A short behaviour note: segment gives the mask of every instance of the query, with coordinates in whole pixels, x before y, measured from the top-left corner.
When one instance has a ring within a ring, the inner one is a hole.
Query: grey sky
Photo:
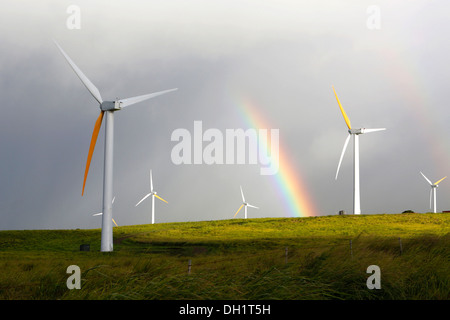
[[[134,206],[149,190],[149,169],[153,169],[155,190],[170,203],[156,202],[156,222],[230,219],[241,204],[239,185],[243,187],[247,200],[261,209],[249,211],[249,217],[290,217],[286,203],[273,178],[259,175],[259,165],[173,165],[169,154],[176,143],[169,139],[176,128],[185,128],[192,132],[194,120],[202,120],[204,129],[249,129],[241,113],[243,101],[251,101],[270,127],[280,129],[280,141],[320,215],[336,214],[338,210],[352,211],[352,146],[348,147],[337,182],[334,176],[347,131],[331,88],[333,84],[353,126],[371,128],[386,127],[387,131],[364,135],[360,138],[361,158],[361,205],[363,213],[397,213],[409,209],[421,212],[429,211],[429,187],[418,171],[434,182],[450,173],[450,137],[448,97],[450,45],[447,38],[449,4],[445,1],[414,0],[382,1],[274,1],[211,0],[197,1],[93,1],[7,1],[2,2],[0,45],[0,93],[3,111],[0,120],[0,229],[99,228],[102,220],[91,214],[101,211],[103,164],[103,127],[100,133],[86,185],[85,195],[81,197],[84,168],[93,127],[99,112],[98,105],[68,65],[52,41],[56,40],[100,91],[104,99],[124,98],[177,87],[178,91],[139,104],[115,114],[114,177],[114,217],[119,225],[150,223],[151,201]],[[438,211],[450,210],[450,180],[444,180],[437,191]],[[70,4],[81,8],[81,29],[68,30],[66,24]],[[366,9],[375,4],[380,10],[381,30],[370,30],[366,24],[371,15]]]

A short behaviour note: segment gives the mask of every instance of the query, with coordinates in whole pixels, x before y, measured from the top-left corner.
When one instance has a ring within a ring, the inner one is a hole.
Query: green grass
[[[299,218],[241,219],[115,227],[114,232],[114,252],[100,253],[100,229],[88,230],[46,230],[0,231],[0,299],[273,299],[294,300],[313,299],[450,299],[450,214],[402,214],[330,216]],[[369,290],[366,285],[367,276],[366,270],[369,265],[378,265],[381,270],[381,290]],[[81,268],[81,290],[68,290],[66,268],[73,264]],[[79,252],[79,245],[89,243],[91,252]],[[187,268],[190,259],[192,263],[190,275]]]

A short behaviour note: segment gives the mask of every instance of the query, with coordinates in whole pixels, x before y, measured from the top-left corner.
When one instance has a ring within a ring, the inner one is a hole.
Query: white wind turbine
[[[243,206],[245,210],[245,219],[247,219],[247,207],[253,207],[251,208],[259,209],[259,208],[248,203],[245,200],[242,188],[240,185],[241,194],[243,203],[241,205],[233,217],[234,218],[242,208]]]
[[[99,213],[93,214],[93,216],[97,216],[102,215],[104,214],[101,212]],[[118,226],[116,222],[115,222],[114,218],[112,218],[112,222],[116,225],[117,228]],[[112,201],[112,205],[114,203],[115,199],[115,197],[113,197]]]
[[[353,152],[354,160],[353,158],[354,166],[354,170],[353,193],[353,214],[361,214],[360,201],[360,186],[359,163],[359,135],[366,133],[374,132],[384,130],[387,128],[370,129],[362,128],[355,129],[351,127],[350,121],[343,108],[340,102],[335,90],[333,86],[332,87],[341,111],[345,121],[348,127],[349,136],[346,138],[337,169],[335,179],[337,179],[339,171],[340,166],[351,135],[354,139],[354,148]]]
[[[113,181],[113,158],[114,124],[114,112],[139,102],[173,91],[178,89],[172,89],[125,99],[117,99],[114,101],[103,101],[99,91],[95,86],[83,73],[63,50],[55,40],[55,43],[69,64],[85,86],[99,104],[100,108],[100,114],[95,124],[92,136],[86,164],[82,193],[83,196],[86,181],[92,156],[104,114],[106,113],[105,128],[104,166],[103,189],[103,198],[101,244],[101,251],[106,252],[113,251],[112,209]]]
[[[153,188],[152,177],[152,170],[150,170],[150,193],[149,193],[140,200],[135,206],[137,206],[142,202],[148,197],[151,195],[152,197],[152,224],[154,224],[155,210],[155,197],[167,203],[169,203],[168,202],[159,196],[158,197],[156,190],[155,192]]]
[[[433,184],[422,172],[420,172],[422,175],[431,186],[430,195],[430,209],[432,206],[432,198],[433,200],[433,212],[435,213],[437,212],[436,207],[436,188],[437,188],[439,183],[444,180],[447,176],[439,180]]]

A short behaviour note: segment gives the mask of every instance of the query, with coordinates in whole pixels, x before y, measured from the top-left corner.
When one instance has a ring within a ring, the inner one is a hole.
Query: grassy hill
[[[274,299],[292,300],[315,299],[450,299],[450,214],[402,214],[329,216],[302,218],[241,219],[114,227],[114,253],[100,253],[100,229],[88,230],[44,230],[0,231],[0,299]],[[81,270],[81,290],[69,290],[65,284],[69,275],[65,272],[69,265],[78,265]],[[365,272],[369,265],[379,265],[381,272],[381,290],[369,290],[365,283],[370,274]],[[80,251],[80,244],[90,244],[90,252]]]

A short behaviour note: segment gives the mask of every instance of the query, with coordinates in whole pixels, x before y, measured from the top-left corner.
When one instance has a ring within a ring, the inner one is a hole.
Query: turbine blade
[[[156,194],[155,193],[155,197],[156,197],[161,200],[167,203],[169,203],[167,201],[163,199],[159,196]]]
[[[432,207],[432,191],[434,190],[430,189],[430,210]]]
[[[377,128],[375,129],[363,129],[363,133],[369,133],[373,132],[386,130],[386,128]]]
[[[421,172],[420,172],[422,175],[426,180],[427,181],[428,181],[430,185],[433,185],[431,181]]]
[[[241,194],[243,202],[245,203],[245,200],[242,188],[240,185]]]
[[[339,162],[337,169],[336,176],[335,175],[335,180],[337,180],[338,175],[341,163],[347,147],[349,140],[351,136],[350,134],[349,134],[345,141],[343,149],[341,153],[340,159]]]
[[[151,190],[149,191],[153,192],[153,188],[152,177],[152,170],[150,170],[150,182]]]
[[[244,205],[245,204],[242,204],[237,211],[233,217],[234,218],[242,208]]]
[[[249,207],[253,207],[251,208],[260,209],[258,207],[248,204],[246,205]]]
[[[351,124],[349,119],[345,112],[345,111],[342,106],[338,97],[334,88],[334,86],[332,86],[335,96],[340,108],[341,112],[343,115],[345,121],[348,127],[348,129],[351,129]]]
[[[117,228],[118,226],[114,219],[112,218],[113,223],[116,225]]]
[[[99,213],[93,214],[93,216],[96,216],[104,214],[101,212]]]
[[[54,41],[56,45],[72,68],[77,75],[88,90],[97,101],[101,104],[103,101],[102,99],[99,91],[95,86],[83,73],[70,58],[59,45],[56,41]]]
[[[436,185],[437,185],[447,177],[446,175],[445,177],[441,179],[434,183]]]
[[[96,121],[93,132],[92,136],[89,150],[86,165],[84,179],[83,184],[82,195],[83,197],[85,186],[85,185],[91,161],[97,139],[101,126],[104,113],[102,110],[99,116]]]
[[[123,108],[154,97],[173,91],[177,90],[177,88],[173,88],[175,89],[171,89],[157,92],[149,94],[133,97],[119,100],[119,101],[121,108]]]
[[[112,204],[113,204],[115,200],[115,195],[112,200]]]
[[[137,206],[143,201],[151,195],[153,193],[150,193],[148,194],[141,199],[135,206]]]

